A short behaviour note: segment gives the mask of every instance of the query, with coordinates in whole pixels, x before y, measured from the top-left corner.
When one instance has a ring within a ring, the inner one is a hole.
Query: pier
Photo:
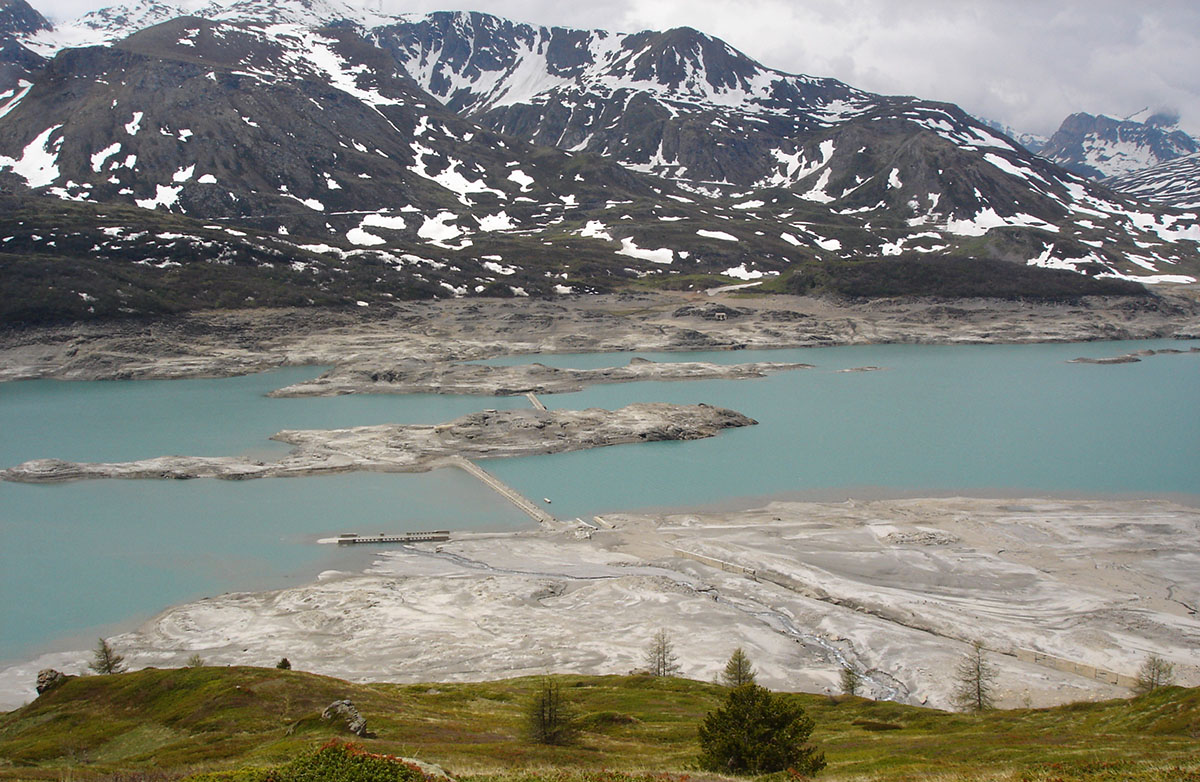
[[[344,533],[336,539],[338,545],[411,543],[422,542],[440,542],[450,540],[450,533],[447,529],[427,532],[409,532],[392,534],[380,533],[376,535],[361,535],[354,533]]]
[[[528,392],[524,394],[531,403],[535,409],[546,411],[547,409],[537,396],[532,392]]]
[[[520,510],[528,515],[540,524],[554,524],[557,520],[553,515],[468,459],[460,456],[454,456],[447,459],[447,463],[460,468],[475,477],[502,496]]]

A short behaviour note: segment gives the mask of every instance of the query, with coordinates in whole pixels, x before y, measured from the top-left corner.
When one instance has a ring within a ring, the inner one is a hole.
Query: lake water
[[[802,361],[817,367],[756,380],[618,384],[542,398],[549,407],[617,407],[636,401],[702,402],[730,407],[760,420],[760,424],[696,442],[640,444],[545,456],[486,461],[485,467],[533,499],[552,498],[555,515],[570,517],[649,507],[695,505],[774,495],[849,496],[934,493],[1177,494],[1200,496],[1200,354],[1152,356],[1134,364],[1097,366],[1064,363],[1075,356],[1106,357],[1140,349],[1191,346],[1167,341],[1009,346],[877,346],[771,351],[513,357],[489,363],[541,362],[557,366],[593,367],[623,364],[636,355],[657,360]],[[52,646],[90,644],[98,633],[148,616],[171,604],[232,590],[274,588],[307,581],[322,569],[362,569],[372,552],[314,545],[323,534],[418,529],[513,529],[532,522],[459,470],[424,474],[364,474],[242,481],[95,481],[43,486],[0,483],[0,659],[21,657]],[[44,456],[83,461],[119,461],[168,454],[279,454],[284,447],[265,438],[284,428],[330,428],[379,423],[437,423],[477,409],[527,406],[524,398],[409,396],[346,396],[323,399],[268,399],[265,392],[318,374],[311,366],[231,379],[76,383],[45,381],[0,384],[0,467]],[[866,364],[884,367],[880,372],[839,372]]]

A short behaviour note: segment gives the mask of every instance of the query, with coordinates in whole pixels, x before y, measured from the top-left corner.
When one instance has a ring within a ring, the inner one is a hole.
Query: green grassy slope
[[[0,716],[0,779],[172,779],[200,771],[280,765],[334,737],[355,738],[318,717],[332,700],[351,698],[377,737],[355,740],[370,751],[418,758],[443,765],[456,778],[550,779],[562,782],[616,782],[622,775],[596,774],[601,770],[687,774],[696,751],[696,725],[723,697],[724,689],[714,684],[647,677],[558,677],[563,691],[580,716],[582,734],[571,747],[540,747],[523,740],[523,707],[539,684],[535,677],[475,684],[360,685],[300,672],[238,667],[159,670],[72,679],[21,709]],[[1200,689],[1168,688],[1134,700],[969,716],[864,699],[795,695],[817,724],[813,739],[824,750],[829,764],[821,779],[1135,780],[1200,782]]]

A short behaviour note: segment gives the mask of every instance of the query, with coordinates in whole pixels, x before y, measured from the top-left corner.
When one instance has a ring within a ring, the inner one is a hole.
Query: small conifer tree
[[[1138,671],[1136,683],[1134,689],[1139,694],[1144,694],[1164,686],[1168,686],[1174,683],[1174,665],[1158,655],[1150,655]]]
[[[788,770],[802,777],[812,776],[825,767],[824,754],[806,744],[815,724],[792,699],[773,694],[768,690],[755,684],[745,684],[730,691],[724,704],[708,714],[699,729],[700,755],[698,759],[700,767],[712,772],[759,775]]]
[[[854,668],[848,664],[843,665],[840,677],[840,684],[842,692],[847,695],[857,695],[862,685],[862,678],[860,673]]]
[[[567,745],[576,737],[577,729],[573,711],[563,698],[558,682],[548,677],[544,677],[527,710],[527,726],[530,740],[536,743],[552,745]]]
[[[756,673],[748,657],[741,647],[737,647],[727,662],[722,674],[722,681],[726,686],[734,687],[755,683]]]
[[[291,670],[292,666],[288,658],[284,657],[277,663],[275,667],[282,670]]]
[[[91,670],[99,674],[117,674],[126,670],[123,656],[115,652],[110,644],[103,638],[99,638],[93,653],[93,659],[89,666]]]
[[[975,641],[956,669],[957,686],[953,695],[955,704],[965,711],[972,712],[990,711],[994,706],[993,688],[997,674],[992,665],[987,662],[981,642]]]

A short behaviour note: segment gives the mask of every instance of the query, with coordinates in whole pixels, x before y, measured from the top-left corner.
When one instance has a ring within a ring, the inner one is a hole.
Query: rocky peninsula
[[[530,409],[476,412],[440,425],[381,425],[329,430],[288,430],[272,435],[272,439],[295,446],[286,457],[269,462],[233,457],[165,456],[123,463],[83,463],[41,458],[1,471],[0,479],[28,483],[54,483],[91,478],[166,479],[218,478],[239,480],[256,478],[301,476],[354,471],[423,472],[438,467],[457,457],[473,459],[553,453],[628,443],[673,440],[691,440],[714,436],[725,428],[754,425],[756,421],[731,410],[700,404],[635,403],[614,411],[595,408],[584,410],[554,410]]]
[[[384,393],[481,394],[504,396],[530,393],[543,394],[576,392],[590,385],[644,381],[719,380],[759,378],[775,372],[812,368],[812,364],[769,362],[723,365],[704,362],[656,362],[636,357],[624,366],[589,369],[556,368],[537,363],[508,366],[440,362],[412,359],[386,364],[370,360],[350,366],[339,366],[311,380],[271,392],[272,397],[329,396],[356,393]]]

